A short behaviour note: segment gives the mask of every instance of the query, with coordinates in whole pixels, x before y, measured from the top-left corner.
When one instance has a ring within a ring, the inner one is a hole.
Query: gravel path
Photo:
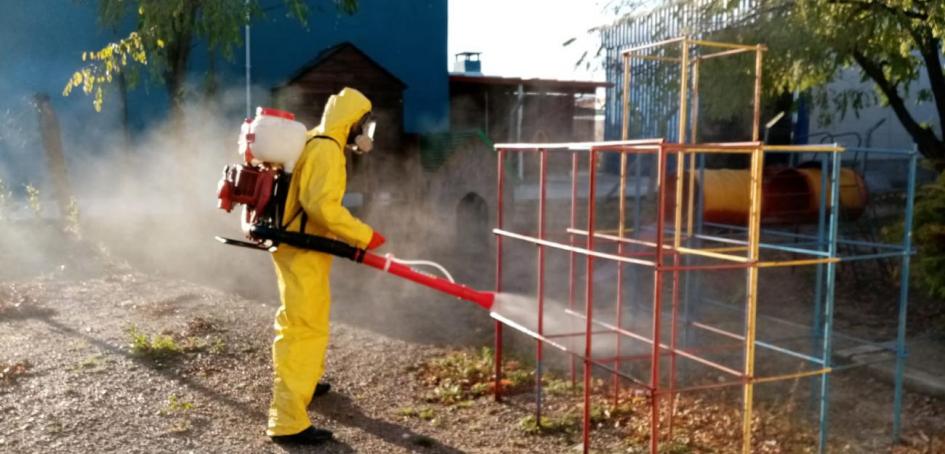
[[[483,323],[473,323],[463,330],[433,330],[444,318],[430,311],[429,300],[409,305],[409,317],[420,318],[426,313],[430,327],[406,329],[396,317],[356,317],[378,309],[390,301],[354,301],[343,296],[334,298],[339,318],[371,327],[372,331],[335,321],[326,370],[336,391],[315,401],[310,409],[315,424],[335,431],[336,441],[314,449],[282,449],[263,435],[271,385],[270,344],[275,302],[249,299],[191,283],[106,267],[79,279],[56,273],[39,279],[0,281],[0,452],[174,452],[318,452],[337,453],[438,452],[573,452],[580,438],[573,433],[529,435],[519,425],[532,411],[532,396],[527,392],[497,403],[485,397],[449,407],[424,401],[430,390],[414,376],[422,362],[448,353],[450,337],[456,345],[487,334],[488,318],[473,310]],[[834,381],[834,411],[836,452],[886,452],[888,448],[888,387],[866,377],[840,374]],[[895,452],[945,452],[945,402],[910,393],[906,394],[906,433],[912,446]],[[136,354],[132,349],[132,326],[138,333],[169,336],[182,351],[165,358]],[[629,447],[624,429],[599,424],[592,437],[598,452],[641,452],[642,446]],[[421,343],[405,334],[419,329],[435,338],[437,345]],[[548,408],[575,409],[574,404],[548,397]],[[461,306],[447,306],[452,317],[465,317]],[[374,333],[385,326],[392,337]],[[809,452],[774,449],[766,452]]]
[[[27,373],[0,384],[0,452],[283,452],[263,434],[271,384],[269,351],[274,303],[253,301],[181,281],[169,281],[131,273],[118,273],[99,278],[69,281],[61,278],[0,283],[0,363],[28,363]],[[335,322],[326,370],[336,391],[313,402],[311,414],[315,423],[335,431],[337,441],[321,447],[317,452],[562,452],[572,446],[561,437],[529,437],[518,429],[517,423],[526,413],[516,404],[497,404],[488,399],[478,399],[469,406],[437,407],[431,421],[403,415],[403,409],[422,405],[424,391],[410,373],[423,359],[444,353],[443,348],[403,342]],[[171,359],[155,359],[133,354],[130,346],[132,321],[140,333],[164,333],[191,347]]]

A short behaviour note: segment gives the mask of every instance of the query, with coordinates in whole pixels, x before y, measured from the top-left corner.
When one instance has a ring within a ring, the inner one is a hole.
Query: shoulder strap
[[[313,140],[318,139],[326,139],[336,143],[340,148],[342,146],[336,139],[330,136],[324,135],[315,135],[307,140],[306,143],[307,144]]]
[[[297,211],[286,221],[282,227],[283,229],[287,229],[295,220],[297,218],[301,215],[300,233],[304,233],[307,222],[307,215],[302,207],[299,207]],[[337,140],[332,137],[325,135],[315,135],[306,140],[306,144],[307,144],[316,139],[326,139],[336,143],[340,147],[342,146]]]

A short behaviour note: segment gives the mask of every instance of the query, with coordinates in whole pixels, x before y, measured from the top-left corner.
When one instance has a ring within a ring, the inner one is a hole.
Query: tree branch
[[[932,92],[939,119],[939,126],[941,132],[945,138],[945,74],[943,71],[938,48],[938,41],[932,37],[927,37],[924,41],[919,43],[919,51],[924,61],[929,80],[930,88]]]
[[[930,129],[922,127],[913,117],[907,108],[903,99],[899,94],[896,86],[888,80],[883,72],[881,64],[872,61],[855,49],[852,54],[855,61],[876,84],[887,98],[890,106],[906,130],[913,138],[923,154],[928,158],[939,159],[945,157],[945,143],[938,139]]]

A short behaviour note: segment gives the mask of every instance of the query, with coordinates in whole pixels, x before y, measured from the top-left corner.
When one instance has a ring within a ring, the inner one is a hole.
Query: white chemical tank
[[[239,142],[239,152],[247,163],[265,163],[281,165],[287,173],[292,171],[305,146],[307,129],[303,124],[295,120],[295,115],[289,112],[270,108],[257,107],[255,119],[247,120],[242,124]]]

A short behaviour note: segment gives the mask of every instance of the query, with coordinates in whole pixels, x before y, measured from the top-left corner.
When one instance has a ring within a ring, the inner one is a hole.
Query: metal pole
[[[539,149],[539,181],[538,236],[540,240],[545,240],[545,228],[546,168],[547,153],[546,149]],[[545,247],[538,243],[537,247],[538,273],[537,291],[538,307],[537,330],[539,337],[544,336],[543,326],[544,316]],[[535,377],[536,409],[536,426],[541,428],[542,390],[542,374],[543,344],[542,340],[536,340],[536,373]]]
[[[501,401],[502,358],[503,342],[503,324],[497,320],[494,325],[495,329],[494,338],[494,348],[495,354],[494,361],[494,397],[495,401]],[[502,229],[503,225],[504,178],[504,172],[505,150],[499,149],[497,155],[497,216],[496,220],[497,228]],[[503,260],[502,236],[498,235],[496,237],[496,293],[499,294],[502,290],[502,258]]]
[[[627,154],[623,150],[620,154],[619,189],[618,237],[623,239],[625,228],[626,206],[626,188]],[[627,109],[629,104],[630,70],[629,55],[624,55],[623,102],[624,109],[622,119],[622,139],[627,141],[629,134],[629,113]],[[616,324],[618,328],[622,326],[623,274],[623,263],[617,263],[616,314],[615,313]],[[619,404],[620,388],[620,377],[616,372],[612,375],[614,407]],[[620,333],[615,333],[615,355],[616,359],[614,366],[615,371],[619,371],[621,366],[620,356],[621,338]],[[624,245],[621,240],[617,245],[617,254],[621,256],[624,252]]]
[[[246,0],[246,15],[245,36],[245,75],[246,85],[245,89],[246,105],[246,117],[249,118],[252,116],[251,98],[251,51],[250,28],[250,13],[249,9],[250,5],[250,0]]]
[[[522,143],[522,138],[523,110],[524,108],[524,91],[523,84],[519,83],[517,91],[517,107],[515,129],[515,137],[517,143]],[[520,152],[518,155],[518,179],[524,179],[524,157]]]
[[[822,362],[824,369],[830,369],[832,360],[832,330],[836,269],[836,262],[831,262],[826,265],[825,307],[824,316]],[[828,251],[831,257],[837,257],[837,237],[840,211],[839,186],[841,165],[840,154],[835,152],[832,156],[831,181],[830,215],[828,237]],[[820,400],[820,421],[818,445],[818,452],[823,453],[827,450],[827,437],[829,402],[829,372],[821,375]]]
[[[751,437],[753,402],[753,383],[755,364],[755,347],[758,291],[758,270],[757,262],[759,255],[762,183],[764,152],[760,144],[752,153],[751,166],[751,177],[748,246],[748,258],[751,264],[748,269],[746,298],[744,372],[746,382],[743,387],[743,400],[742,453],[747,454],[751,452]]]
[[[916,172],[918,154],[914,153],[910,158],[909,164],[907,196],[904,220],[904,228],[902,244],[903,249],[900,276],[900,294],[896,350],[895,383],[893,418],[893,441],[898,443],[901,433],[901,421],[903,386],[903,375],[907,356],[906,345],[906,331],[908,300],[909,280],[912,243],[912,231]]]
[[[593,303],[593,257],[589,254],[586,258],[585,328],[585,346],[583,370],[583,415],[582,436],[583,450],[585,454],[589,452],[591,374]],[[587,250],[593,250],[595,209],[596,202],[595,197],[596,169],[596,151],[592,148],[589,154],[589,175],[588,200],[587,229],[589,233],[586,239],[586,246]]]
[[[625,218],[626,200],[625,196],[626,186],[627,154],[621,151],[620,156],[619,208],[618,206],[618,238],[623,239],[625,227]],[[623,274],[623,262],[617,262],[616,307],[615,321],[618,328],[622,326]],[[621,363],[619,357],[620,357],[621,337],[620,333],[615,333],[615,356],[616,358],[614,367],[616,371],[620,370]],[[615,408],[619,403],[620,385],[620,376],[615,372],[612,377],[613,382],[614,404]],[[617,241],[617,255],[623,255],[624,251],[624,241]]]
[[[824,286],[824,275],[826,271],[824,264],[816,264],[815,271],[814,308],[811,329],[812,352],[816,351],[820,344],[819,336],[822,330]],[[823,251],[826,242],[827,214],[827,197],[828,167],[827,155],[821,154],[821,169],[820,196],[818,212],[817,251]],[[814,377],[811,381],[813,403],[819,405],[819,387]]]
[[[653,314],[652,327],[653,337],[651,357],[651,365],[650,386],[651,390],[650,453],[655,454],[659,453],[659,383],[660,343],[662,283],[663,251],[665,240],[665,227],[666,169],[667,152],[664,145],[660,145],[657,167],[657,183],[658,191],[657,204],[656,249],[657,253],[655,258],[653,296]]]
[[[676,152],[676,178],[674,216],[673,265],[675,269],[672,276],[671,323],[670,329],[671,339],[670,373],[669,416],[669,433],[672,438],[673,422],[672,414],[675,397],[672,393],[675,384],[676,362],[676,327],[678,311],[679,279],[679,249],[682,244],[683,206],[684,187],[687,155],[682,152]],[[687,143],[688,119],[689,52],[689,37],[681,41],[680,86],[677,141],[680,145]],[[654,291],[661,291],[660,287]]]
[[[577,183],[578,169],[578,159],[577,152],[572,152],[571,163],[572,167],[571,176],[571,197],[570,220],[570,233],[576,226]],[[576,253],[572,250],[569,254],[569,309],[573,310],[576,298]],[[576,359],[574,355],[570,355],[570,370],[572,389],[576,389]],[[573,248],[576,244],[575,234],[569,233],[569,245]]]

